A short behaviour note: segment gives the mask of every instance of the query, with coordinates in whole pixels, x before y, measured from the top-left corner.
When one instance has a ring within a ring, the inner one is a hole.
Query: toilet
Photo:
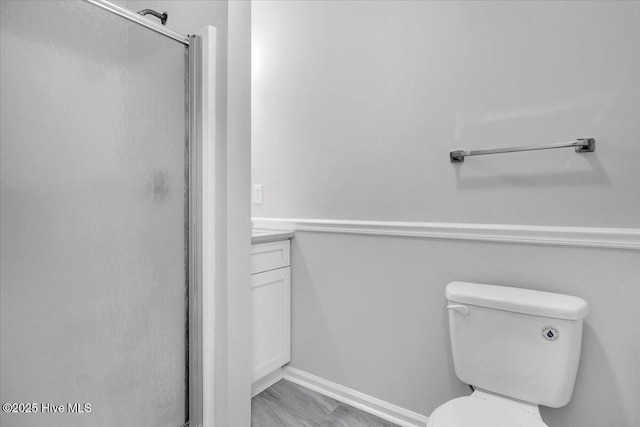
[[[539,404],[555,408],[564,406],[570,401],[574,386],[581,352],[583,320],[588,315],[588,306],[585,300],[578,297],[518,288],[463,282],[452,282],[447,285],[446,294],[453,362],[457,378],[475,388],[471,395],[450,400],[434,410],[429,417],[427,427],[546,427],[539,410]]]

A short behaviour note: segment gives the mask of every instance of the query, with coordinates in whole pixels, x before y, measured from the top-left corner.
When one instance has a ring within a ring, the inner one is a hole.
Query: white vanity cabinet
[[[252,353],[251,373],[252,381],[252,396],[256,395],[284,377],[283,366],[290,361],[290,318],[291,290],[290,257],[290,240],[286,239],[267,243],[253,244],[251,251],[251,265]]]

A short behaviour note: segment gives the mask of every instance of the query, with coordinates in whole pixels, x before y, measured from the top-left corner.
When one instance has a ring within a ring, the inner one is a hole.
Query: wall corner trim
[[[570,246],[616,249],[640,250],[640,228],[571,227],[567,226],[507,225],[499,224],[480,224],[413,222],[343,220],[339,219],[318,219],[274,218],[252,217],[255,228],[263,229],[318,232],[386,236],[475,241],[499,242],[528,244]]]
[[[304,371],[291,367],[286,367],[284,379],[292,382],[357,408],[403,427],[425,427],[428,421],[427,417],[392,404],[343,386],[324,379]]]

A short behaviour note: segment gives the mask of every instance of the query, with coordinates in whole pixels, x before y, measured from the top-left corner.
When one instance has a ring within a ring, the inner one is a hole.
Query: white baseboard
[[[546,245],[572,246],[617,249],[640,250],[640,229],[629,228],[578,227],[520,225],[411,222],[379,221],[369,221],[333,219],[263,218],[254,217],[252,220],[256,228],[293,231],[307,231],[382,236],[391,236],[453,240],[480,241]]]
[[[292,382],[367,412],[403,427],[425,427],[428,420],[426,416],[413,412],[357,391],[332,382],[295,368],[287,367],[284,373],[284,379]]]
[[[251,392],[251,396],[252,398],[273,385],[284,378],[285,374],[285,370],[284,367],[280,367],[272,372],[257,380],[252,383]]]

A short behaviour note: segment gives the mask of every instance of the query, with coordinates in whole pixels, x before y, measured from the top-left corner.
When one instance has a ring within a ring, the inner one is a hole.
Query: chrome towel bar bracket
[[[536,145],[500,148],[496,149],[477,150],[467,151],[462,150],[450,151],[450,159],[451,163],[463,163],[466,156],[470,156],[505,153],[526,151],[530,151],[550,149],[570,147],[574,147],[576,153],[595,152],[595,138],[581,138],[573,141]]]

